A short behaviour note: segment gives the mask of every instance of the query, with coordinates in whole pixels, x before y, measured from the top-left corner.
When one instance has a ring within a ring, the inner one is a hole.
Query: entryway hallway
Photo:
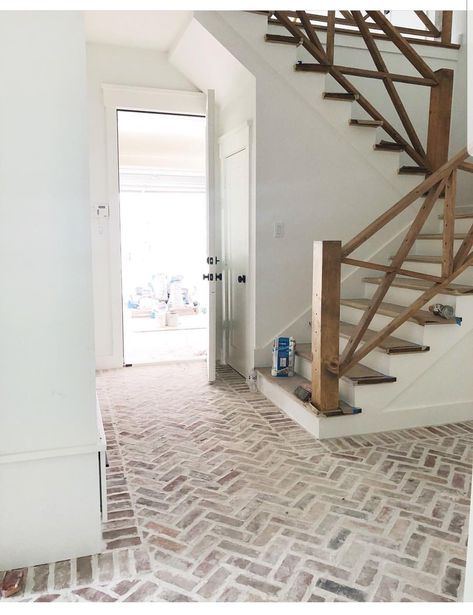
[[[450,601],[461,599],[465,563],[471,465],[473,458],[473,422],[322,441],[314,440],[259,393],[251,393],[242,377],[226,367],[219,370],[216,384],[208,385],[204,361],[140,367],[101,372],[97,381],[108,443],[108,483],[109,521],[104,528],[105,551],[98,555],[29,569],[24,593],[9,600],[120,601]]]

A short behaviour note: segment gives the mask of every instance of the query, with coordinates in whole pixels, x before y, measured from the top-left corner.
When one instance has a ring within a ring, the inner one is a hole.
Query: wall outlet
[[[284,223],[282,222],[275,222],[274,224],[273,231],[273,235],[276,239],[284,237]]]

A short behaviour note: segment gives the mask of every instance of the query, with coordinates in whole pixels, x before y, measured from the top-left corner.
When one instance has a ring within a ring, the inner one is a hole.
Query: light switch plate
[[[96,217],[99,218],[108,218],[109,216],[109,205],[107,204],[98,204],[95,209],[96,211]]]
[[[275,239],[284,237],[284,223],[280,221],[274,223],[273,235]]]

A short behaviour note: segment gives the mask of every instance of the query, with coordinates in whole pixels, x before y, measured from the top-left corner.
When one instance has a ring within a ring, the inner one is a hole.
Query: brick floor
[[[104,527],[105,550],[100,554],[28,569],[24,592],[9,601],[454,601],[461,599],[465,562],[473,445],[473,422],[325,441],[316,441],[258,393],[250,393],[243,379],[230,369],[220,369],[217,384],[207,385],[204,366],[201,362],[137,367],[100,373],[97,382],[109,447],[108,489],[110,520]]]

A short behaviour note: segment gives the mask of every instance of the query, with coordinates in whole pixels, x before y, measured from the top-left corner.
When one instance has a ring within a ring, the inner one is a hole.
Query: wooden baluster
[[[340,359],[340,374],[343,375],[352,364],[352,358],[355,354],[362,339],[384,298],[415,241],[420,231],[425,223],[445,185],[445,180],[442,179],[438,185],[431,188],[422,206],[419,210],[396,254],[391,261],[392,271],[385,274],[383,279],[377,288],[370,300],[370,306],[364,313],[359,322],[355,331],[346,345],[344,350]]]
[[[322,412],[337,409],[339,405],[339,376],[338,372],[339,356],[340,287],[341,273],[341,241],[336,241],[314,241],[313,264],[312,326],[312,403]]]
[[[326,53],[329,64],[332,65],[334,64],[334,46],[335,24],[335,11],[328,11],[327,29],[326,42]]]
[[[443,217],[443,229],[442,252],[442,277],[447,277],[453,272],[454,260],[454,239],[455,217],[456,183],[457,171],[453,170],[446,183],[445,190],[445,197]]]
[[[394,205],[376,219],[343,246],[342,252],[345,258],[364,243],[387,224],[441,180],[449,175],[452,169],[462,165],[469,156],[467,148],[463,148],[442,167],[429,176]]]
[[[452,41],[452,29],[453,15],[453,11],[442,11],[441,39],[442,44],[450,44]]]
[[[441,33],[435,25],[430,19],[427,15],[425,11],[415,10],[414,12],[426,27],[428,32],[432,34],[437,38],[441,37]]]
[[[414,302],[395,318],[383,329],[375,336],[363,345],[356,353],[343,371],[348,370],[361,360],[370,352],[373,350],[383,341],[419,310],[431,299],[436,295],[441,293],[457,277],[473,265],[473,254],[470,254],[459,267],[454,270],[452,274],[443,280],[443,282],[434,285],[417,298]]]
[[[393,105],[414,148],[423,159],[426,159],[426,154],[408,113],[396,88],[391,78],[386,64],[366,23],[362,17],[361,11],[352,11],[353,17],[366,44],[375,65],[378,70],[386,73],[386,77],[383,80],[385,87]]]
[[[434,72],[439,85],[431,88],[427,144],[427,157],[431,170],[434,171],[440,167],[448,160],[448,156],[451,116],[454,71],[450,69],[440,69]]]

